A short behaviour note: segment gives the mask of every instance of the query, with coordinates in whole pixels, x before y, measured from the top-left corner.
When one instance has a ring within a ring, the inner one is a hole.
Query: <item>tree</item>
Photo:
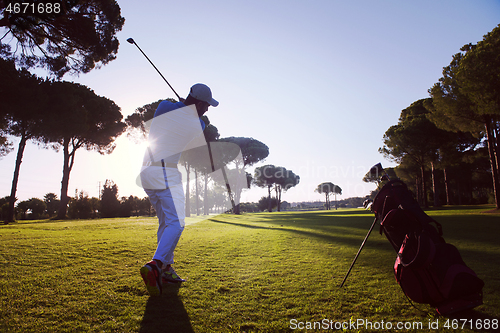
[[[187,173],[186,188],[186,216],[190,216],[191,212],[190,201],[194,199],[196,210],[192,210],[198,215],[200,214],[200,180],[203,176],[204,183],[203,200],[204,214],[208,214],[209,205],[205,204],[209,201],[207,199],[208,191],[208,184],[213,168],[219,168],[221,163],[217,163],[210,154],[208,145],[203,145],[195,148],[183,151],[180,158],[179,163],[184,165]],[[192,173],[194,176],[195,194],[191,196],[190,187],[190,178]]]
[[[77,73],[86,73],[95,68],[106,64],[115,59],[119,44],[116,33],[121,30],[125,20],[121,15],[119,6],[115,0],[86,0],[78,1],[68,0],[53,2],[35,2],[36,10],[23,10],[21,2],[10,0],[2,0],[0,4],[0,27],[5,31],[0,39],[0,49],[4,49],[4,54],[14,57],[19,65],[25,68],[40,66],[45,68],[52,74],[60,79],[66,72]],[[3,44],[5,40],[13,40],[15,44],[14,52],[9,51],[13,48],[8,44]]]
[[[30,200],[30,205],[31,215],[32,219],[38,219],[43,218],[46,207],[45,203],[41,200],[37,198],[33,198],[31,199]]]
[[[487,142],[496,207],[500,209],[500,159],[498,151],[500,132],[500,68],[500,60],[498,56],[500,49],[500,24],[484,37],[477,45],[467,44],[461,48],[461,52],[454,55],[451,64],[443,69],[443,77],[428,91],[433,99],[435,108],[430,118],[436,125],[447,130],[469,132],[478,137],[485,137]]]
[[[119,210],[117,216],[122,217],[130,217],[135,212],[133,211],[137,211],[137,202],[134,197],[134,196],[130,195],[129,197],[122,197],[120,200],[120,205]]]
[[[467,172],[454,173],[453,170],[464,170],[467,168],[464,164],[471,154],[475,154],[481,143],[479,139],[474,137],[471,133],[445,131],[443,134],[443,139],[437,151],[437,156],[436,160],[431,162],[434,198],[434,207],[440,206],[440,201],[439,196],[440,192],[438,188],[437,179],[442,178],[444,189],[444,196],[443,201],[450,205],[452,201],[453,190],[451,186],[452,182],[457,183],[471,178],[473,172],[465,173]],[[427,103],[426,108],[431,111],[427,116],[431,115],[433,111],[432,103]],[[442,176],[438,171],[438,169],[442,170]]]
[[[269,148],[263,143],[253,138],[243,137],[229,137],[216,140],[219,142],[230,142],[235,144],[240,147],[243,159],[243,163],[245,167],[251,166],[263,160],[268,157],[269,153]]]
[[[211,160],[209,154],[208,148],[210,144],[218,139],[220,135],[217,128],[212,124],[207,116],[203,116],[202,119],[205,124],[205,129],[203,132],[207,146],[201,146],[191,150],[183,151],[180,159],[180,163],[183,164],[187,172],[186,187],[185,213],[188,218],[191,214],[191,209],[190,205],[191,201],[190,190],[190,182],[191,168],[194,172],[195,180],[195,189],[197,194],[193,197],[195,198],[196,210],[197,215],[199,215],[199,208],[198,184],[198,175],[201,173],[204,179],[203,204],[204,215],[208,215],[210,207],[208,196],[209,191],[208,188],[208,183],[210,179],[210,174],[212,171],[212,166],[207,163]]]
[[[7,195],[6,197],[0,198],[0,221],[4,221],[5,224],[8,214],[10,198]]]
[[[4,129],[5,134],[20,137],[15,165],[11,189],[9,208],[8,222],[14,221],[14,207],[20,170],[22,159],[26,145],[29,140],[37,140],[41,134],[40,124],[45,110],[46,104],[45,94],[43,90],[45,81],[33,75],[24,69],[18,71],[12,68],[8,72],[7,76],[0,79],[2,81],[9,80],[9,88],[2,91],[2,97],[5,96],[6,103],[2,106],[4,107],[5,119],[7,123]],[[11,62],[10,66],[14,66]]]
[[[268,157],[269,153],[269,148],[263,143],[253,138],[243,137],[228,137],[217,140],[217,142],[226,142],[236,144],[240,148],[242,156],[242,162],[235,158],[235,173],[244,172],[245,168],[253,165],[263,160]],[[236,202],[239,202],[243,188],[250,188],[248,180],[246,184],[242,184],[233,190],[234,192]],[[241,208],[237,205],[234,212],[235,214],[239,214]]]
[[[76,189],[75,197],[70,199],[68,210],[68,216],[73,219],[88,219],[94,216],[94,207],[92,207],[92,203],[86,192],[82,191],[78,192]]]
[[[275,187],[277,202],[277,210],[281,212],[281,198],[282,192],[286,192],[291,188],[296,186],[300,181],[300,177],[292,172],[293,171],[287,169],[283,167],[277,167],[275,175]]]
[[[437,128],[426,116],[430,112],[424,105],[425,100],[421,99],[413,103],[407,108],[402,111],[397,125],[392,126],[385,132],[383,140],[384,146],[378,149],[386,158],[402,164],[405,160],[408,164],[411,160],[419,168],[420,174],[417,180],[420,179],[421,184],[419,192],[421,195],[419,200],[426,208],[428,204],[426,193],[427,189],[425,179],[425,169],[428,164],[436,160],[438,148],[444,143],[444,131]]]
[[[140,216],[145,215],[149,216],[154,215],[151,213],[155,211],[154,210],[149,200],[149,198],[145,197],[146,198],[139,199],[138,205],[138,209],[137,216]]]
[[[252,203],[244,202],[245,203],[240,203],[240,211],[243,212],[258,212],[259,210],[258,204],[253,202]],[[266,209],[267,205],[263,208]]]
[[[3,120],[0,120],[0,159],[12,151],[12,144],[8,139],[3,132],[2,128],[6,127],[6,124],[1,123],[5,121],[5,117]]]
[[[1,45],[0,47],[0,99],[2,102],[2,106],[0,109],[0,158],[8,154],[13,150],[12,143],[8,139],[8,135],[7,131],[8,125],[8,111],[11,107],[12,103],[15,99],[14,97],[17,90],[14,84],[19,77],[19,73],[15,67],[14,61],[1,59]]]
[[[257,204],[259,211],[263,211],[267,210],[272,213],[272,209],[276,207],[277,207],[277,199],[275,198],[266,197],[262,197]]]
[[[277,167],[273,165],[265,165],[255,169],[253,181],[256,186],[268,189],[268,194],[269,212],[273,211],[272,210],[271,203],[271,190],[273,186],[276,193],[276,198],[278,210],[279,210],[281,198],[281,192],[286,191],[299,183],[300,177],[296,175],[290,170],[283,167]]]
[[[268,189],[268,201],[267,199],[268,207],[268,211],[272,213],[272,206],[271,208],[272,203],[271,198],[271,189],[276,179],[274,176],[276,169],[275,165],[263,165],[265,166],[257,167],[254,171],[254,175],[253,180],[255,185],[259,187]]]
[[[57,150],[62,147],[64,154],[63,175],[60,206],[58,217],[64,219],[69,199],[67,192],[70,173],[73,165],[76,150],[83,147],[89,150],[95,150],[102,154],[111,153],[114,148],[114,139],[124,131],[125,124],[121,121],[122,117],[119,107],[107,98],[98,96],[87,87],[73,83],[42,80],[23,69],[14,73],[11,69],[9,76],[12,80],[11,84],[13,88],[6,103],[7,111],[8,126],[5,131],[9,134],[19,136],[20,140],[12,185],[11,198],[15,199],[20,167],[26,142],[31,139],[38,141]],[[9,221],[13,219],[13,200],[10,205]]]
[[[46,212],[49,218],[55,215],[59,206],[60,202],[57,198],[57,195],[54,193],[47,193],[44,197],[44,201],[46,205]]]
[[[42,217],[46,209],[46,207],[45,203],[41,200],[37,198],[32,198],[30,199],[25,201],[19,202],[18,207],[21,212],[23,219],[24,219],[28,218],[27,212],[30,212],[29,216],[29,219],[38,219]]]
[[[81,148],[91,151],[92,150],[104,155],[112,153],[115,147],[114,141],[125,129],[126,125],[122,121],[122,115],[118,106],[111,100],[97,95],[89,88],[78,84],[67,82],[51,82],[48,98],[51,105],[50,114],[44,121],[44,143],[49,144],[56,150],[63,149],[63,176],[61,184],[60,206],[58,212],[58,219],[65,218],[69,198],[67,194],[71,169],[74,165],[76,151]]]
[[[210,191],[210,195],[207,197],[208,201],[206,204],[210,207],[213,207],[213,211],[217,213],[226,212],[229,205],[229,202],[227,192],[227,188],[216,183]]]
[[[140,216],[144,215],[151,216],[152,214],[152,209],[150,201],[147,197],[141,199],[136,196],[130,195],[129,197],[122,197],[120,200],[118,214],[117,216],[121,217]],[[99,207],[98,210],[101,210],[99,201],[99,206],[95,205],[95,207]]]
[[[127,126],[127,136],[132,139],[136,141],[140,142],[147,139],[147,135],[149,130],[148,121],[152,120],[155,112],[159,104],[165,100],[158,100],[158,101],[139,107],[130,115],[124,120]],[[165,99],[174,103],[178,102],[171,98]]]
[[[101,197],[101,204],[100,213],[103,218],[117,217],[119,213],[120,209],[120,202],[118,199],[118,187],[114,182],[110,180],[106,180],[102,190]]]
[[[342,194],[342,190],[339,186],[334,184],[330,182],[326,182],[319,184],[315,190],[315,192],[317,192],[321,194],[325,194],[326,210],[330,210],[331,207],[330,202],[330,195],[334,194],[335,196],[338,194]],[[335,206],[336,210],[337,208],[337,203]]]
[[[29,201],[27,200],[26,200],[19,202],[17,205],[17,209],[21,216],[21,219],[26,219],[27,217],[27,213],[29,209]]]
[[[336,184],[333,190],[333,191],[335,198],[335,209],[337,209],[337,200],[336,196],[338,195],[342,195],[342,189],[338,186]]]

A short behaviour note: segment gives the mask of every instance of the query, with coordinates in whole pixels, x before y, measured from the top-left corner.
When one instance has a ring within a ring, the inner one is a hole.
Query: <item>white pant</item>
[[[159,225],[157,233],[157,248],[153,258],[159,260],[165,265],[174,264],[174,251],[185,225],[185,198],[182,183],[180,180],[180,172],[174,169],[166,168],[169,172],[166,174],[177,173],[178,177],[168,177],[169,181],[166,189],[157,190],[151,189],[145,189],[151,203],[155,209],[158,219]]]

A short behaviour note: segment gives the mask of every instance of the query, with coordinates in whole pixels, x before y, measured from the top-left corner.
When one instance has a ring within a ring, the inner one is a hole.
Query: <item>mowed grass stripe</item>
[[[192,218],[188,223],[176,250],[176,270],[188,281],[180,286],[168,285],[162,298],[149,298],[139,274],[139,268],[150,259],[155,248],[157,223],[155,218],[106,219],[86,221],[40,222],[21,223],[0,227],[0,245],[1,331],[18,332],[34,331],[41,332],[164,332],[167,326],[171,331],[188,332],[290,332],[290,320],[306,321],[363,319],[375,321],[417,321],[428,323],[428,318],[408,304],[393,276],[394,251],[376,227],[343,289],[338,287],[373,220],[373,215],[362,210],[340,210],[336,211],[245,214],[241,216],[223,215]],[[459,210],[428,212],[442,223],[446,240],[458,247],[466,262],[485,282],[485,303],[470,316],[499,317],[500,301],[498,294],[500,283],[499,244],[495,241],[500,232],[499,218],[473,210],[465,216]],[[423,310],[432,311],[430,307],[419,305]]]

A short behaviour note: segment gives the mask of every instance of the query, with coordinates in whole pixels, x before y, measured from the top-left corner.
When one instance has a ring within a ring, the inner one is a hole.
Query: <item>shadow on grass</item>
[[[189,317],[183,303],[178,294],[180,284],[170,284],[165,286],[164,285],[163,295],[159,297],[150,297],[147,303],[139,332],[147,333],[156,332],[183,332],[190,333],[194,331],[191,325]]]
[[[319,225],[315,225],[314,229],[320,232],[316,232],[308,230],[297,229],[293,227],[303,227],[306,225],[294,225],[286,224],[280,225],[279,222],[274,221],[273,226],[263,226],[234,222],[224,221],[212,218],[208,220],[211,222],[229,225],[252,229],[261,229],[287,232],[304,236],[309,237],[317,238],[329,243],[342,243],[346,245],[355,247],[360,245],[364,237],[364,234],[359,236],[359,238],[345,237],[341,236],[341,231],[337,230],[328,229],[328,225],[324,225],[324,229]],[[374,240],[368,247],[372,245],[378,249],[384,251],[390,250],[388,245],[386,249],[377,247],[379,246],[377,245],[383,242],[385,243],[383,239]],[[365,222],[364,220],[360,225],[352,226],[355,228],[363,229]],[[370,224],[366,228],[366,232],[368,232]],[[294,228],[286,228],[289,226]]]
[[[374,217],[373,213],[362,211],[353,211],[339,212],[337,213],[333,211],[320,211],[316,212],[305,212],[293,213],[289,212],[281,214],[265,213],[258,213],[254,215],[256,220],[251,222],[263,222],[268,223],[274,226],[285,226],[318,229],[324,231],[329,228],[334,227],[347,227],[351,229],[357,229],[368,230],[373,221]]]

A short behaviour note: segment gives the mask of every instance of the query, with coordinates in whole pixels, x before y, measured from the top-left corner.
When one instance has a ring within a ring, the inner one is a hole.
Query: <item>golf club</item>
[[[382,166],[381,163],[379,163],[375,165],[369,170],[370,175],[375,175],[380,180],[378,181],[385,180],[391,180],[389,176]]]
[[[167,84],[170,87],[177,97],[180,102],[181,99],[179,95],[178,95],[174,89],[154,64],[147,56],[137,44],[134,40],[133,38],[129,38],[128,37],[127,42],[136,46],[151,64]],[[235,205],[232,193],[224,166],[222,166],[221,169],[228,193],[232,206],[233,210],[235,209]],[[209,142],[207,142],[208,151],[209,151],[210,160],[213,173],[215,170],[215,168],[212,155],[212,151]]]
[[[136,43],[133,38],[128,38],[127,41],[128,42],[131,44],[135,45],[139,50],[146,58],[151,64],[163,79],[172,90],[177,97],[180,102],[181,99],[179,95],[178,95],[174,89],[162,74],[157,68],[154,64]]]
[[[342,288],[346,281],[354,265],[358,258],[368,239],[377,221],[377,218],[375,218],[371,226],[360,247],[355,257],[352,262],[350,267],[343,280],[340,286]],[[388,180],[390,180],[389,176],[383,168],[380,162],[371,168],[369,172],[370,175],[375,175],[380,178],[387,177]],[[371,200],[366,200],[363,204],[366,209],[370,208],[373,201]]]
[[[236,208],[229,183],[226,172],[225,173],[225,168],[223,165],[221,169],[225,183],[228,193],[229,198],[231,202],[233,210],[234,212],[235,206]],[[207,142],[208,150],[211,164],[212,170],[212,172],[215,172],[215,168],[213,159],[212,150],[210,146],[210,142],[208,140]]]
[[[359,256],[375,225],[377,221],[377,219],[375,218],[370,228],[361,245],[355,257],[352,262],[350,267],[343,280],[340,286],[340,288],[342,288],[346,281],[353,267]]]

